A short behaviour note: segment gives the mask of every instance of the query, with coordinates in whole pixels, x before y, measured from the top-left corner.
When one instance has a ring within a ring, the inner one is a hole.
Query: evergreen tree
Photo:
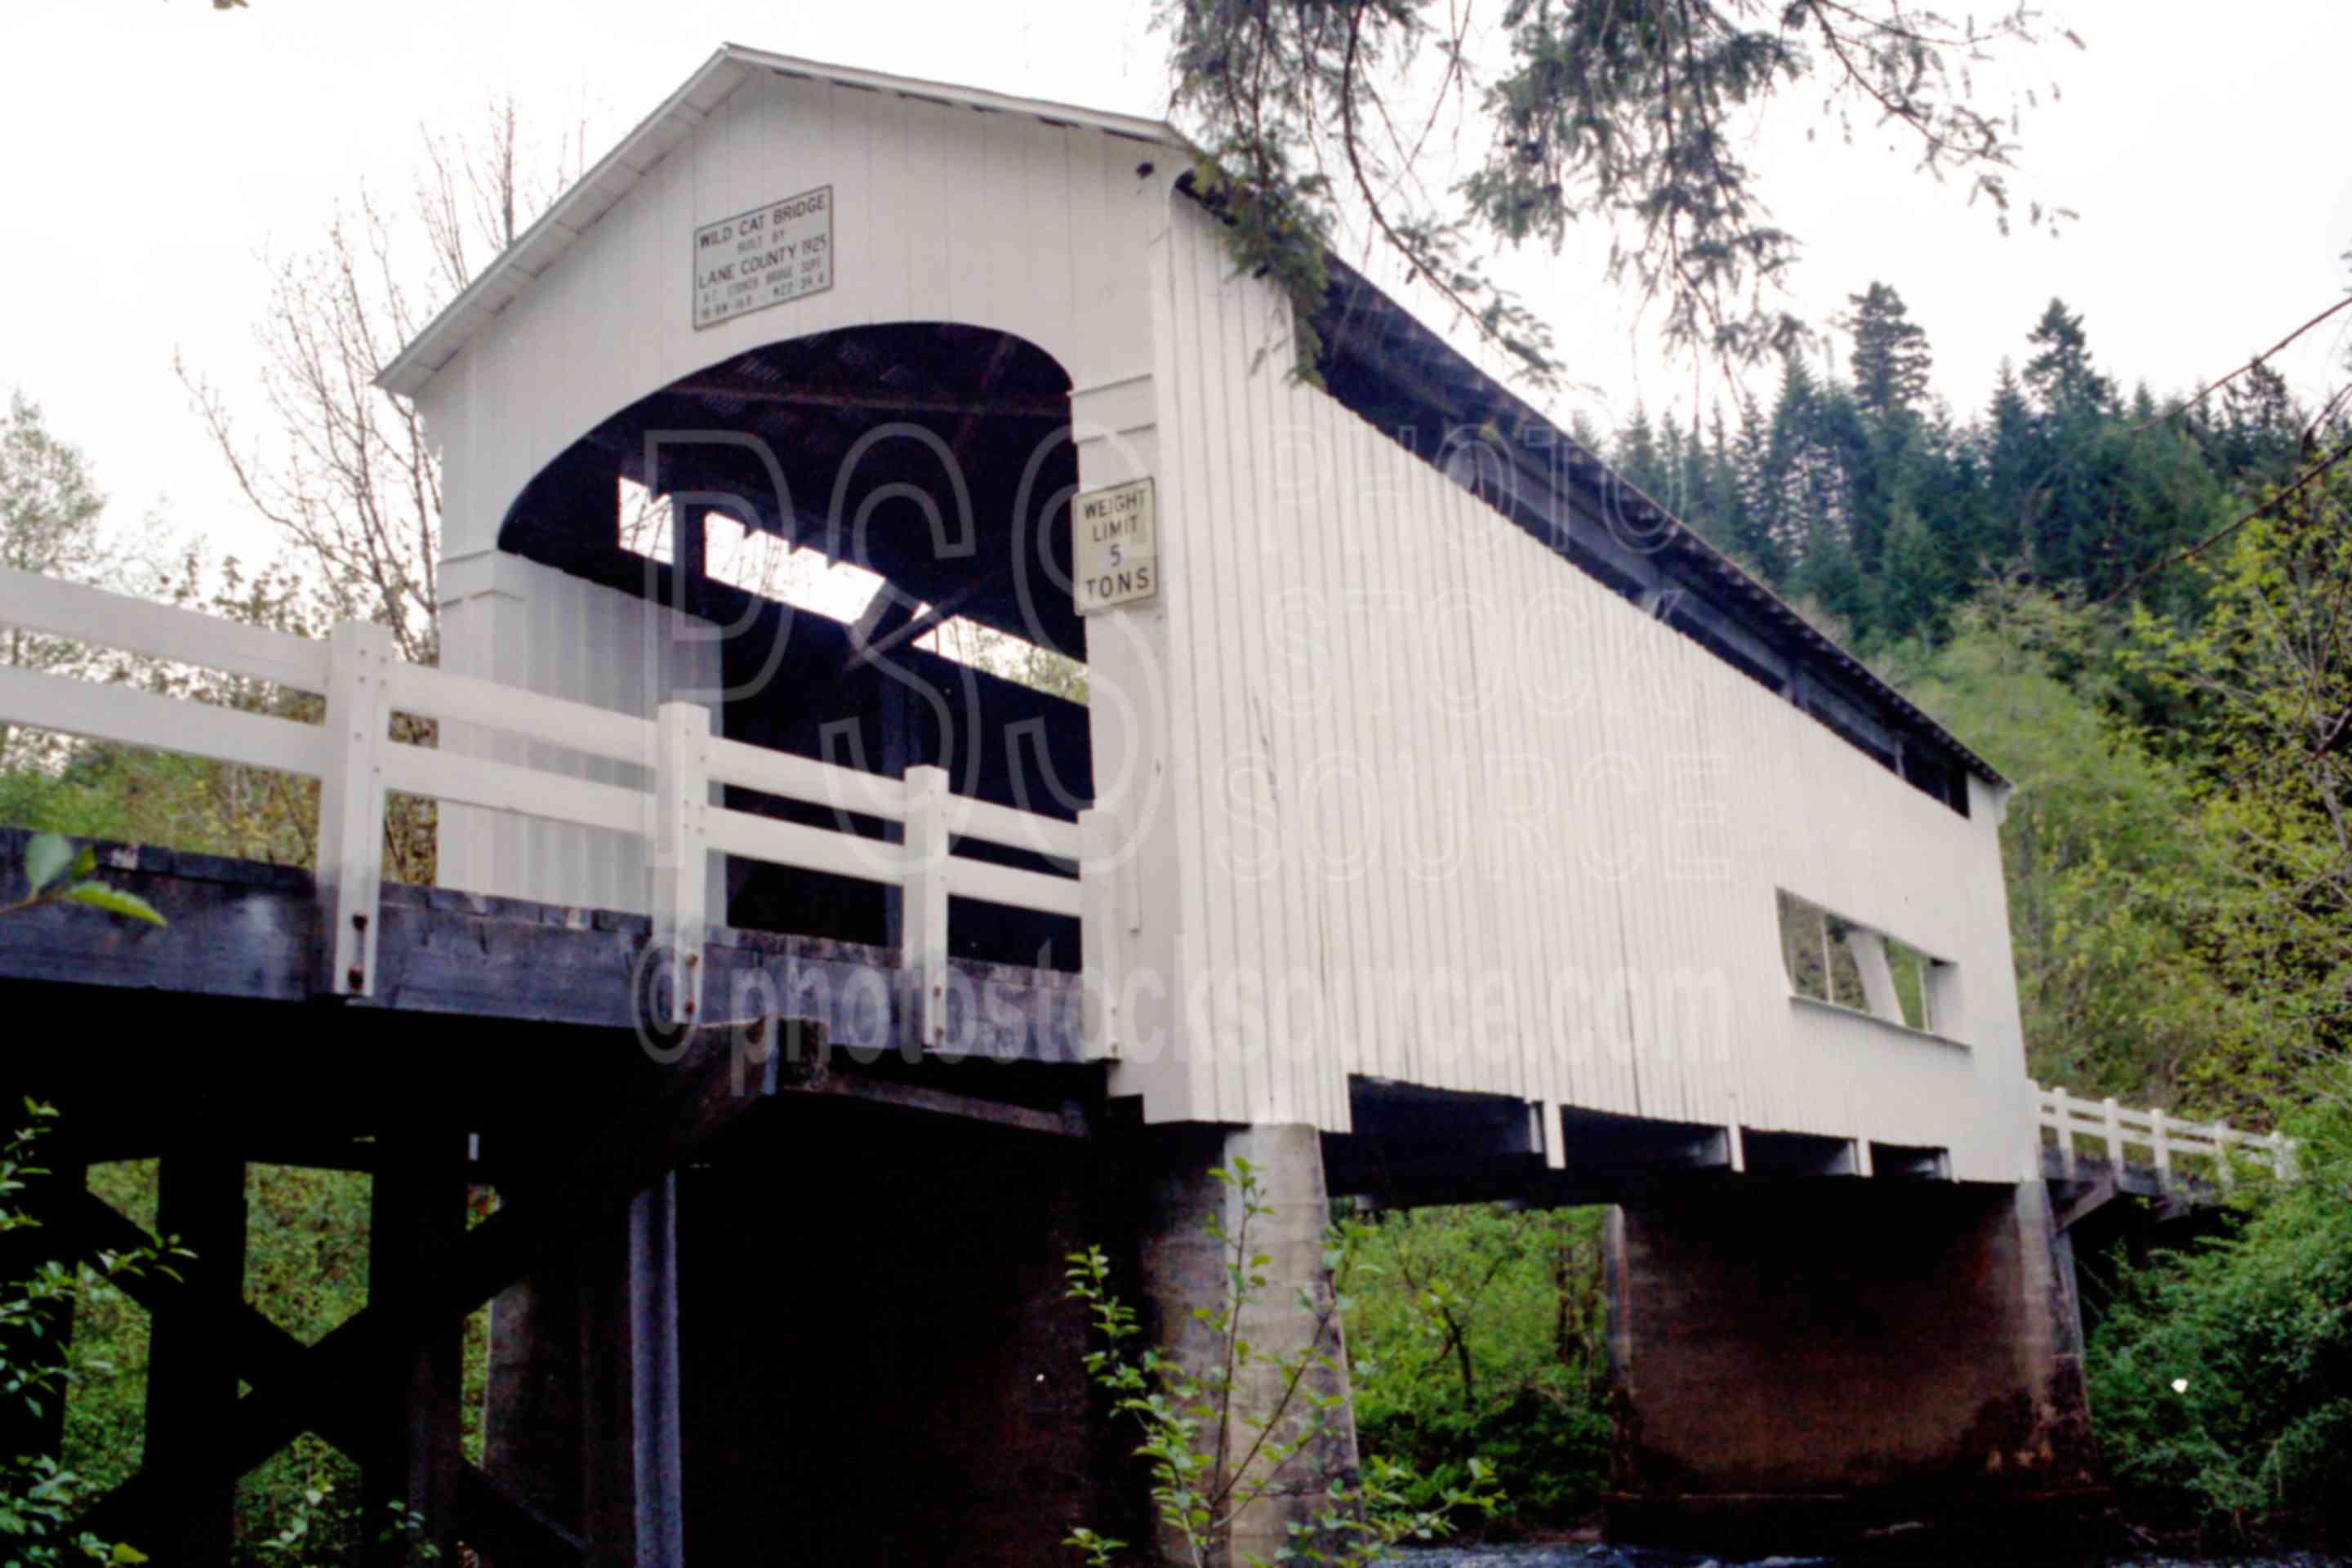
[[[1853,336],[1852,366],[1854,398],[1867,415],[1885,423],[1915,414],[1927,398],[1932,358],[1924,329],[1911,321],[1900,296],[1890,285],[1874,281],[1864,294],[1848,296],[1854,310],[1839,321]]]
[[[1664,502],[1666,468],[1656,434],[1643,409],[1637,406],[1631,421],[1612,443],[1612,465],[1622,478],[1647,495]]]
[[[2044,418],[2073,426],[2112,411],[2116,393],[2110,381],[2093,367],[2081,314],[2068,310],[2062,300],[2053,298],[2028,338],[2038,349],[2024,369],[2024,381]]]
[[[1948,610],[1953,598],[1952,574],[1944,544],[1908,504],[1898,504],[1887,529],[1881,568],[1873,585],[1872,620],[1882,636],[1889,639],[1915,639],[1930,646],[1942,638]]]
[[[2025,569],[2034,515],[2042,504],[2039,489],[2049,467],[2050,447],[2044,430],[2038,425],[2011,362],[2002,361],[1980,444],[1984,456],[1986,531],[1982,542],[1990,565],[2005,569]]]

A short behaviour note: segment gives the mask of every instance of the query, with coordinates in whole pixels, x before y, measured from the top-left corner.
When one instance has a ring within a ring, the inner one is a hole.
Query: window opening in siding
[[[1926,1033],[1940,1033],[1937,997],[1952,966],[1906,942],[1783,890],[1778,896],[1780,935],[1785,970],[1792,991],[1798,995],[1864,1013]]]

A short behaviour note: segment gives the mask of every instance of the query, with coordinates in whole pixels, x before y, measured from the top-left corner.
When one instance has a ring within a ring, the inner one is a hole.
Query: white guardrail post
[[[2076,1174],[2076,1157],[2074,1142],[2069,1090],[2063,1087],[2056,1087],[2049,1091],[2062,1171],[2067,1179],[2072,1180]]]
[[[949,776],[944,769],[929,765],[911,767],[905,771],[904,868],[901,921],[905,978],[912,1002],[915,1037],[924,1050],[938,1049],[947,1042],[949,873]]]
[[[708,817],[709,795],[710,713],[698,703],[674,701],[661,704],[656,715],[654,846],[653,934],[656,952],[667,952],[674,963],[670,1026],[683,1026],[699,1021],[703,991],[702,959],[708,923]]]
[[[330,633],[324,731],[327,738],[320,800],[317,887],[324,929],[320,942],[321,970],[313,983],[317,992],[349,996],[374,995],[385,818],[384,752],[389,743],[389,673],[396,657],[389,629],[371,623],[344,623]]]

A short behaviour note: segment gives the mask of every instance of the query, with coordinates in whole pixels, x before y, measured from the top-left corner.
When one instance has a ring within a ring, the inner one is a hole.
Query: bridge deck
[[[108,882],[144,898],[172,922],[167,930],[112,921],[76,906],[48,905],[13,917],[0,938],[0,981],[40,982],[294,1005],[310,1001],[320,905],[311,875],[296,868],[134,846],[101,845],[99,864]],[[376,994],[326,1004],[352,1014],[395,1013],[615,1030],[635,1028],[637,973],[650,940],[650,921],[640,916],[399,885],[383,888]],[[887,950],[804,937],[719,927],[709,932],[705,991],[717,1021],[782,1016],[820,1023],[841,1048],[868,1056],[904,1050],[913,1039],[899,959]],[[1053,971],[950,959],[947,1037],[931,1055],[1009,1062],[1076,1063],[1081,1059],[1077,976]],[[22,897],[24,832],[0,828],[0,900]]]

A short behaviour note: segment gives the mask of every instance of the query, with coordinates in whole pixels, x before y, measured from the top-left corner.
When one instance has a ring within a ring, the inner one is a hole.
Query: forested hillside
[[[2034,1073],[2080,1091],[2265,1121],[2298,1085],[2297,1064],[2344,1051],[2347,983],[2345,719],[2352,713],[2345,471],[2323,470],[2346,437],[2340,410],[2300,407],[2277,375],[2257,363],[2200,398],[2124,390],[2092,346],[2084,314],[2053,299],[1973,413],[1957,413],[1929,394],[1933,347],[1892,286],[1872,283],[1842,322],[1852,346],[1833,375],[1791,356],[1769,403],[1752,399],[1695,429],[1639,416],[1598,439],[1622,471],[1910,693],[2019,784],[2004,838],[2015,946]]]

